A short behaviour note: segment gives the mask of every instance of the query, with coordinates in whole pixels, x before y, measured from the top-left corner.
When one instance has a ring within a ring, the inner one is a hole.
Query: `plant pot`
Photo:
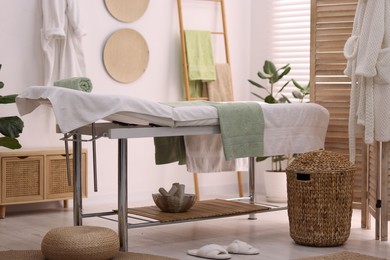
[[[264,174],[264,183],[265,187],[266,199],[268,202],[281,203],[286,203],[287,201],[287,187],[286,172],[265,171]]]

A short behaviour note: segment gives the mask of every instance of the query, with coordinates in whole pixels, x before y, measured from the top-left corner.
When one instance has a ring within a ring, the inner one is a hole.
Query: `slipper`
[[[187,254],[198,257],[210,259],[230,259],[231,255],[227,252],[225,248],[219,245],[215,244],[211,244],[203,246],[199,249],[187,250]]]
[[[251,255],[256,255],[260,253],[259,249],[253,247],[245,242],[238,240],[236,240],[226,247],[227,252],[232,254]]]

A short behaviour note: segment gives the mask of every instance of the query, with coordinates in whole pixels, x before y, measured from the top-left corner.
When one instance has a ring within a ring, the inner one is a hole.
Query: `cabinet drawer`
[[[10,157],[2,157],[1,162],[2,179],[1,180],[1,202],[4,203],[17,202],[41,200],[44,198],[43,185],[43,178],[44,156],[12,156]]]
[[[74,157],[70,156],[70,160],[71,186],[68,185],[66,156],[61,154],[55,155],[46,155],[46,165],[45,198],[48,199],[69,198],[73,198],[73,158]],[[81,172],[82,180],[82,191],[84,197],[87,193],[86,169],[87,165],[86,158],[86,153],[82,153],[82,168]]]

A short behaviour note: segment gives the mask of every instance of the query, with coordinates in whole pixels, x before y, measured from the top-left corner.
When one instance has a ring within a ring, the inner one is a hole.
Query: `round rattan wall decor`
[[[122,83],[129,83],[134,81],[140,77],[143,74],[147,67],[149,59],[149,50],[146,42],[142,35],[133,29],[120,29],[111,35],[105,44],[103,52],[103,59],[104,65],[109,75],[114,79]]]
[[[149,3],[149,0],[105,0],[105,3],[106,7],[111,15],[118,20],[122,22],[132,22],[137,20],[145,13]]]

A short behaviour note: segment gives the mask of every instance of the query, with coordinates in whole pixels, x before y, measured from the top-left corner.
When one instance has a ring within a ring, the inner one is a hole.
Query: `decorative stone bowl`
[[[187,211],[195,204],[196,200],[196,195],[194,194],[186,194],[185,193],[183,197],[173,196],[164,196],[158,193],[154,194],[152,194],[153,199],[156,205],[161,211],[171,213],[182,213]]]

